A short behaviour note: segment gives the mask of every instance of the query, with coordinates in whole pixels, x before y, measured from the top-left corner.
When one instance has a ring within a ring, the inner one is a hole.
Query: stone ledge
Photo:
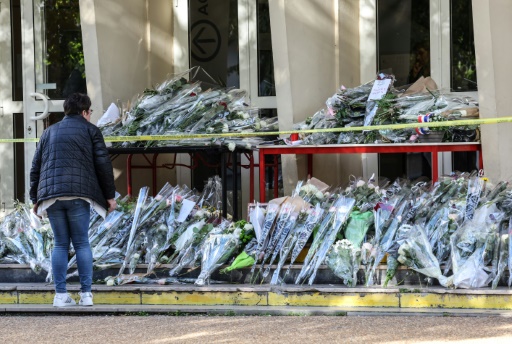
[[[318,285],[303,287],[297,286],[243,285],[213,285],[202,287],[191,285],[162,285],[156,286],[127,285],[118,287],[104,286],[93,286],[95,305],[124,305],[145,306],[158,305],[186,307],[191,306],[242,306],[249,307],[258,306],[281,307],[351,307],[355,309],[368,308],[410,309],[493,309],[512,310],[512,291],[504,287],[493,290],[489,288],[479,289],[447,289],[440,287],[423,288],[419,286],[406,286],[402,288],[367,288],[361,287],[353,288]],[[54,295],[53,286],[44,284],[32,283],[28,284],[0,284],[0,305],[42,305],[51,303]],[[79,285],[69,286],[69,291],[74,298],[78,298]]]

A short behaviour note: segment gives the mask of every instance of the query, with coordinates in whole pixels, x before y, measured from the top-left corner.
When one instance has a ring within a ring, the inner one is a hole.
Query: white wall
[[[349,87],[360,85],[359,70],[359,2],[347,0],[273,0],[269,1],[272,32],[272,40],[279,122],[280,130],[290,130],[293,124],[301,121],[325,107],[325,101],[335,93],[342,83]],[[347,181],[349,174],[362,175],[361,155],[343,156],[314,156],[314,176],[329,184],[336,185]],[[287,155],[282,157],[285,194],[289,194],[298,179],[305,179],[305,158],[297,156]]]
[[[173,57],[172,42],[173,26],[172,13],[173,9],[171,0],[80,0],[81,19],[88,93],[93,103],[92,107],[94,110],[92,122],[96,121],[112,102],[119,105],[126,104],[142,93],[145,88],[155,87],[173,73]],[[120,156],[114,163],[117,190],[122,194],[126,194],[125,156]],[[149,184],[151,174],[146,170],[134,170],[133,179],[133,190],[136,195],[141,187]],[[175,181],[175,171],[166,170],[159,173],[157,189],[167,181],[171,182]],[[142,157],[136,156],[133,164],[143,165],[147,163]],[[167,155],[159,158],[161,164],[173,158]]]
[[[480,118],[506,117],[511,116],[512,102],[511,92],[512,66],[510,57],[512,53],[512,46],[510,36],[512,29],[512,0],[473,0],[473,13],[477,70],[477,76],[479,91]],[[507,180],[512,179],[512,160],[510,156],[512,149],[512,141],[509,136],[512,129],[512,123],[481,125],[481,139],[483,150],[483,158],[485,173],[492,181]]]

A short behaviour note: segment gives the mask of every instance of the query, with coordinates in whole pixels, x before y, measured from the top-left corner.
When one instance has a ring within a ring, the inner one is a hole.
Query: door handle
[[[39,98],[43,101],[44,105],[44,108],[43,112],[39,115],[30,117],[31,120],[41,120],[47,118],[49,115],[49,98],[45,95],[41,93],[33,92],[29,94],[32,97]]]

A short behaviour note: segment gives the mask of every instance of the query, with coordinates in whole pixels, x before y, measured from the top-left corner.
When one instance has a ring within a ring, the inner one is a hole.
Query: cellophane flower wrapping
[[[373,224],[374,218],[373,213],[370,211],[363,212],[357,211],[353,211],[350,215],[347,225],[345,229],[344,234],[345,238],[351,242],[355,247],[360,247],[368,231]]]
[[[333,272],[336,276],[343,280],[344,284],[350,287],[355,287],[357,283],[357,274],[359,270],[361,259],[361,250],[350,241],[346,239],[344,239],[335,243],[331,248],[328,253],[325,261],[327,265]]]
[[[227,273],[231,271],[248,267],[252,266],[256,261],[257,248],[258,242],[256,238],[252,238],[250,242],[246,244],[245,248],[243,250],[233,261],[230,265],[220,272]]]
[[[448,278],[443,275],[438,261],[432,252],[432,249],[428,240],[423,230],[418,226],[412,226],[408,232],[403,244],[400,247],[398,252],[399,254],[397,261],[426,276],[437,279],[442,286],[449,287],[453,284],[452,277]]]
[[[296,281],[297,284],[308,279],[308,284],[311,285],[314,281],[318,269],[324,261],[328,251],[336,239],[337,235],[346,221],[355,204],[355,200],[351,198],[340,195],[330,208],[329,211],[330,216],[325,217],[314,239],[304,263],[303,267]]]
[[[214,234],[209,236],[203,246],[203,253],[201,263],[201,272],[196,281],[195,284],[201,286],[207,284],[212,273],[225,263],[228,261],[228,260],[237,249],[239,244],[239,237],[234,234]]]
[[[406,90],[394,88],[394,75],[378,74],[377,79],[391,79],[391,84],[386,94],[380,99],[368,100],[375,81],[352,88],[343,87],[326,101],[326,106],[304,121],[294,124],[293,129],[300,130],[334,128],[345,128],[398,123],[417,123],[420,115],[426,122],[458,120],[478,117],[479,113],[477,101],[466,96],[440,91],[431,78],[422,78]],[[429,131],[441,131],[447,133],[444,137],[447,141],[460,141],[469,142],[477,139],[476,126],[471,128],[443,127],[422,128],[417,131],[413,129],[366,131],[344,131],[339,133],[318,133],[302,134],[303,144],[315,145],[336,143],[343,144],[422,142],[421,138],[428,135]]]
[[[511,224],[509,219],[509,224],[504,233],[500,233],[499,248],[495,251],[499,252],[498,263],[496,271],[492,283],[492,289],[496,289],[507,267],[509,258],[509,247],[510,243],[509,242],[510,238],[509,233]]]
[[[452,259],[452,267],[455,287],[466,288],[476,288],[486,286],[494,277],[487,265],[492,262],[494,255],[494,251],[499,247],[498,232],[498,225],[504,215],[498,212],[495,204],[485,205],[477,209],[473,219],[464,223],[450,238]]]
[[[274,229],[270,235],[262,258],[258,275],[262,274],[262,278],[265,278],[268,274],[270,270],[270,266],[273,262],[279,252],[281,246],[293,227],[294,227],[297,220],[300,207],[299,202],[303,201],[300,198],[290,197],[281,205],[280,211],[275,224]],[[264,270],[266,262],[268,262],[267,269]]]
[[[5,262],[14,262],[22,264],[28,264],[33,271],[38,274],[45,270],[48,273],[46,278],[47,282],[51,280],[51,265],[49,255],[53,246],[51,241],[53,237],[52,233],[48,232],[49,226],[47,222],[43,225],[39,219],[31,211],[29,205],[18,202],[15,205],[16,211],[6,216],[0,230],[0,251]]]
[[[196,251],[200,249],[202,244],[210,232],[215,231],[221,232],[230,225],[230,220],[221,219],[219,214],[213,214],[205,209],[201,209],[194,215],[194,219],[183,233],[178,239],[175,244],[175,251],[172,258],[170,260],[170,264],[175,266],[170,270],[169,275],[174,276],[178,275],[182,269],[195,263],[197,256]]]
[[[259,237],[258,236],[258,230],[256,233],[258,239],[258,243],[255,263],[253,265],[251,269],[251,276],[255,276],[254,275],[256,268],[257,262],[263,259],[270,235],[272,232],[277,218],[280,212],[281,202],[274,202],[270,201],[266,208],[265,216]]]
[[[277,131],[277,117],[271,118],[260,118],[259,109],[250,107],[246,91],[236,89],[230,89],[222,87],[203,89],[202,82],[197,80],[197,75],[204,70],[199,67],[194,67],[189,70],[171,77],[154,90],[146,89],[142,96],[138,96],[127,108],[120,121],[99,127],[105,136],[129,136],[152,135],[199,134],[232,133]],[[261,138],[254,137],[240,140],[233,138],[215,140],[200,138],[193,138],[162,141],[113,143],[113,147],[193,145],[202,145],[225,144],[232,150],[236,147],[249,149],[262,142]]]

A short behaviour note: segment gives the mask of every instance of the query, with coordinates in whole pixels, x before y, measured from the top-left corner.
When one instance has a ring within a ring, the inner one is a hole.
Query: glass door
[[[0,138],[5,139],[13,139],[13,133],[14,114],[21,112],[22,106],[22,102],[14,100],[13,95],[12,70],[13,67],[11,49],[12,45],[11,34],[11,0],[1,0],[0,3]],[[13,207],[14,191],[13,184],[14,186],[14,144],[10,143],[0,143],[0,154],[2,158],[2,162],[0,165],[0,218],[6,215]]]
[[[38,138],[47,126],[62,118],[64,97],[73,92],[86,92],[79,6],[77,1],[65,0],[0,0],[0,138]],[[3,162],[0,168],[0,217],[10,210],[15,200],[28,201],[29,172],[36,144],[31,142],[24,143],[0,143],[0,150]]]
[[[374,78],[377,71],[392,73],[396,76],[396,86],[404,86],[410,84],[422,76],[431,76],[441,90],[478,99],[471,0],[361,0],[362,21],[361,44],[361,81],[366,82]],[[381,176],[385,170],[389,173],[388,178],[407,175],[414,178],[429,171],[429,157],[424,154],[409,154],[408,158],[401,154],[377,155],[369,154],[363,157],[363,170],[366,178],[378,171]],[[439,174],[448,174],[455,170],[466,171],[474,169],[478,166],[475,153],[441,153],[442,157],[439,166]]]

